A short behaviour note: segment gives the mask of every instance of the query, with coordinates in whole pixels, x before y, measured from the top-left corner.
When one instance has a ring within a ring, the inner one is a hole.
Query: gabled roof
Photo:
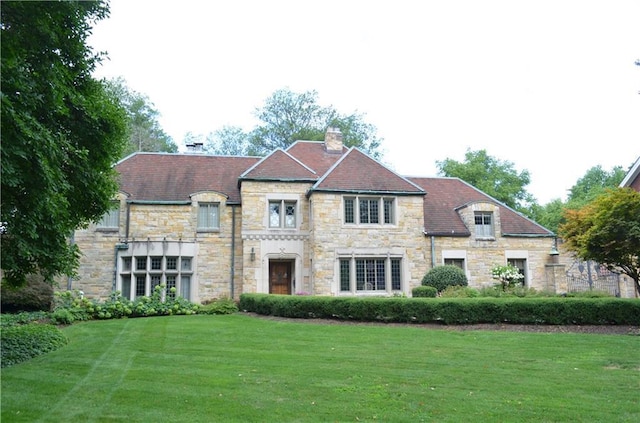
[[[640,155],[635,162],[631,167],[626,175],[622,181],[619,187],[632,187],[639,191],[640,191]]]
[[[552,232],[458,178],[430,177],[410,177],[408,178],[427,192],[424,203],[424,216],[425,234],[441,236],[471,236],[470,232],[458,214],[459,209],[477,202],[488,202],[496,204],[500,210],[502,235],[553,236]]]
[[[344,154],[348,152],[348,148],[344,147],[343,146],[342,153],[331,152],[327,152],[324,142],[312,141],[297,141],[286,150],[291,156],[295,157],[307,166],[315,171],[317,175],[321,176],[325,174]]]
[[[283,181],[317,181],[318,175],[311,169],[297,159],[281,149],[277,149],[269,155],[243,173],[240,177],[241,180],[259,180],[272,181],[276,180]]]
[[[352,148],[341,157],[311,189],[310,192],[316,191],[370,193],[406,195],[416,194],[424,196],[424,191],[412,182],[400,176],[356,148]]]
[[[119,174],[120,190],[126,192],[129,196],[129,200],[138,201],[190,201],[190,195],[202,191],[215,191],[227,195],[229,203],[240,203],[240,193],[237,182],[240,175],[248,168],[258,162],[261,158],[253,157],[217,156],[194,154],[144,153],[135,153],[119,161],[114,168]]]

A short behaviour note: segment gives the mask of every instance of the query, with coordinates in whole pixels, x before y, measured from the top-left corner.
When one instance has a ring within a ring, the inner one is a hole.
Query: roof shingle
[[[428,177],[410,177],[409,179],[421,187],[427,192],[424,203],[424,220],[425,232],[429,235],[470,236],[469,230],[464,224],[457,211],[459,209],[475,202],[488,202],[495,203],[500,209],[501,226],[503,235],[553,236],[553,233],[517,212],[480,191],[458,178]]]
[[[189,201],[191,194],[201,191],[216,191],[227,195],[229,203],[240,203],[240,193],[237,182],[240,175],[261,159],[256,157],[215,156],[205,155],[158,153],[135,153],[116,164],[115,168],[119,174],[120,190],[129,194],[129,199],[136,201]]]

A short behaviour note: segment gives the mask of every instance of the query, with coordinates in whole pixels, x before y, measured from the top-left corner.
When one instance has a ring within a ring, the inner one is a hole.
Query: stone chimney
[[[339,128],[328,127],[325,135],[325,150],[329,153],[337,153],[341,154],[343,149],[343,135]]]

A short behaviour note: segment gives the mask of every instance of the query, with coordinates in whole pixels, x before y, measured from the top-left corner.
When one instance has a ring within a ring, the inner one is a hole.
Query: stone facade
[[[552,254],[553,234],[461,181],[402,178],[357,150],[344,150],[340,131],[328,131],[326,143],[302,142],[263,159],[189,155],[139,154],[124,160],[118,169],[122,172],[122,191],[117,195],[118,214],[75,233],[73,239],[82,252],[78,279],[61,282],[61,288],[80,289],[89,297],[105,299],[115,290],[131,299],[151,293],[156,285],[164,284],[195,303],[225,297],[237,298],[243,293],[273,293],[339,296],[408,296],[431,268],[452,262],[464,268],[471,287],[493,286],[492,267],[516,262],[525,276],[525,285],[540,290],[567,292],[565,270],[571,259],[566,253]],[[481,233],[476,233],[478,213],[491,216],[491,232],[480,226]],[[623,297],[635,293],[625,285],[621,287]]]

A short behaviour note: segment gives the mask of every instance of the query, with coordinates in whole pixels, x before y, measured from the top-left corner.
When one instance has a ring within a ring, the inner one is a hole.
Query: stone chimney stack
[[[339,128],[328,127],[325,135],[325,150],[329,153],[337,153],[341,154],[343,149],[343,135]]]

